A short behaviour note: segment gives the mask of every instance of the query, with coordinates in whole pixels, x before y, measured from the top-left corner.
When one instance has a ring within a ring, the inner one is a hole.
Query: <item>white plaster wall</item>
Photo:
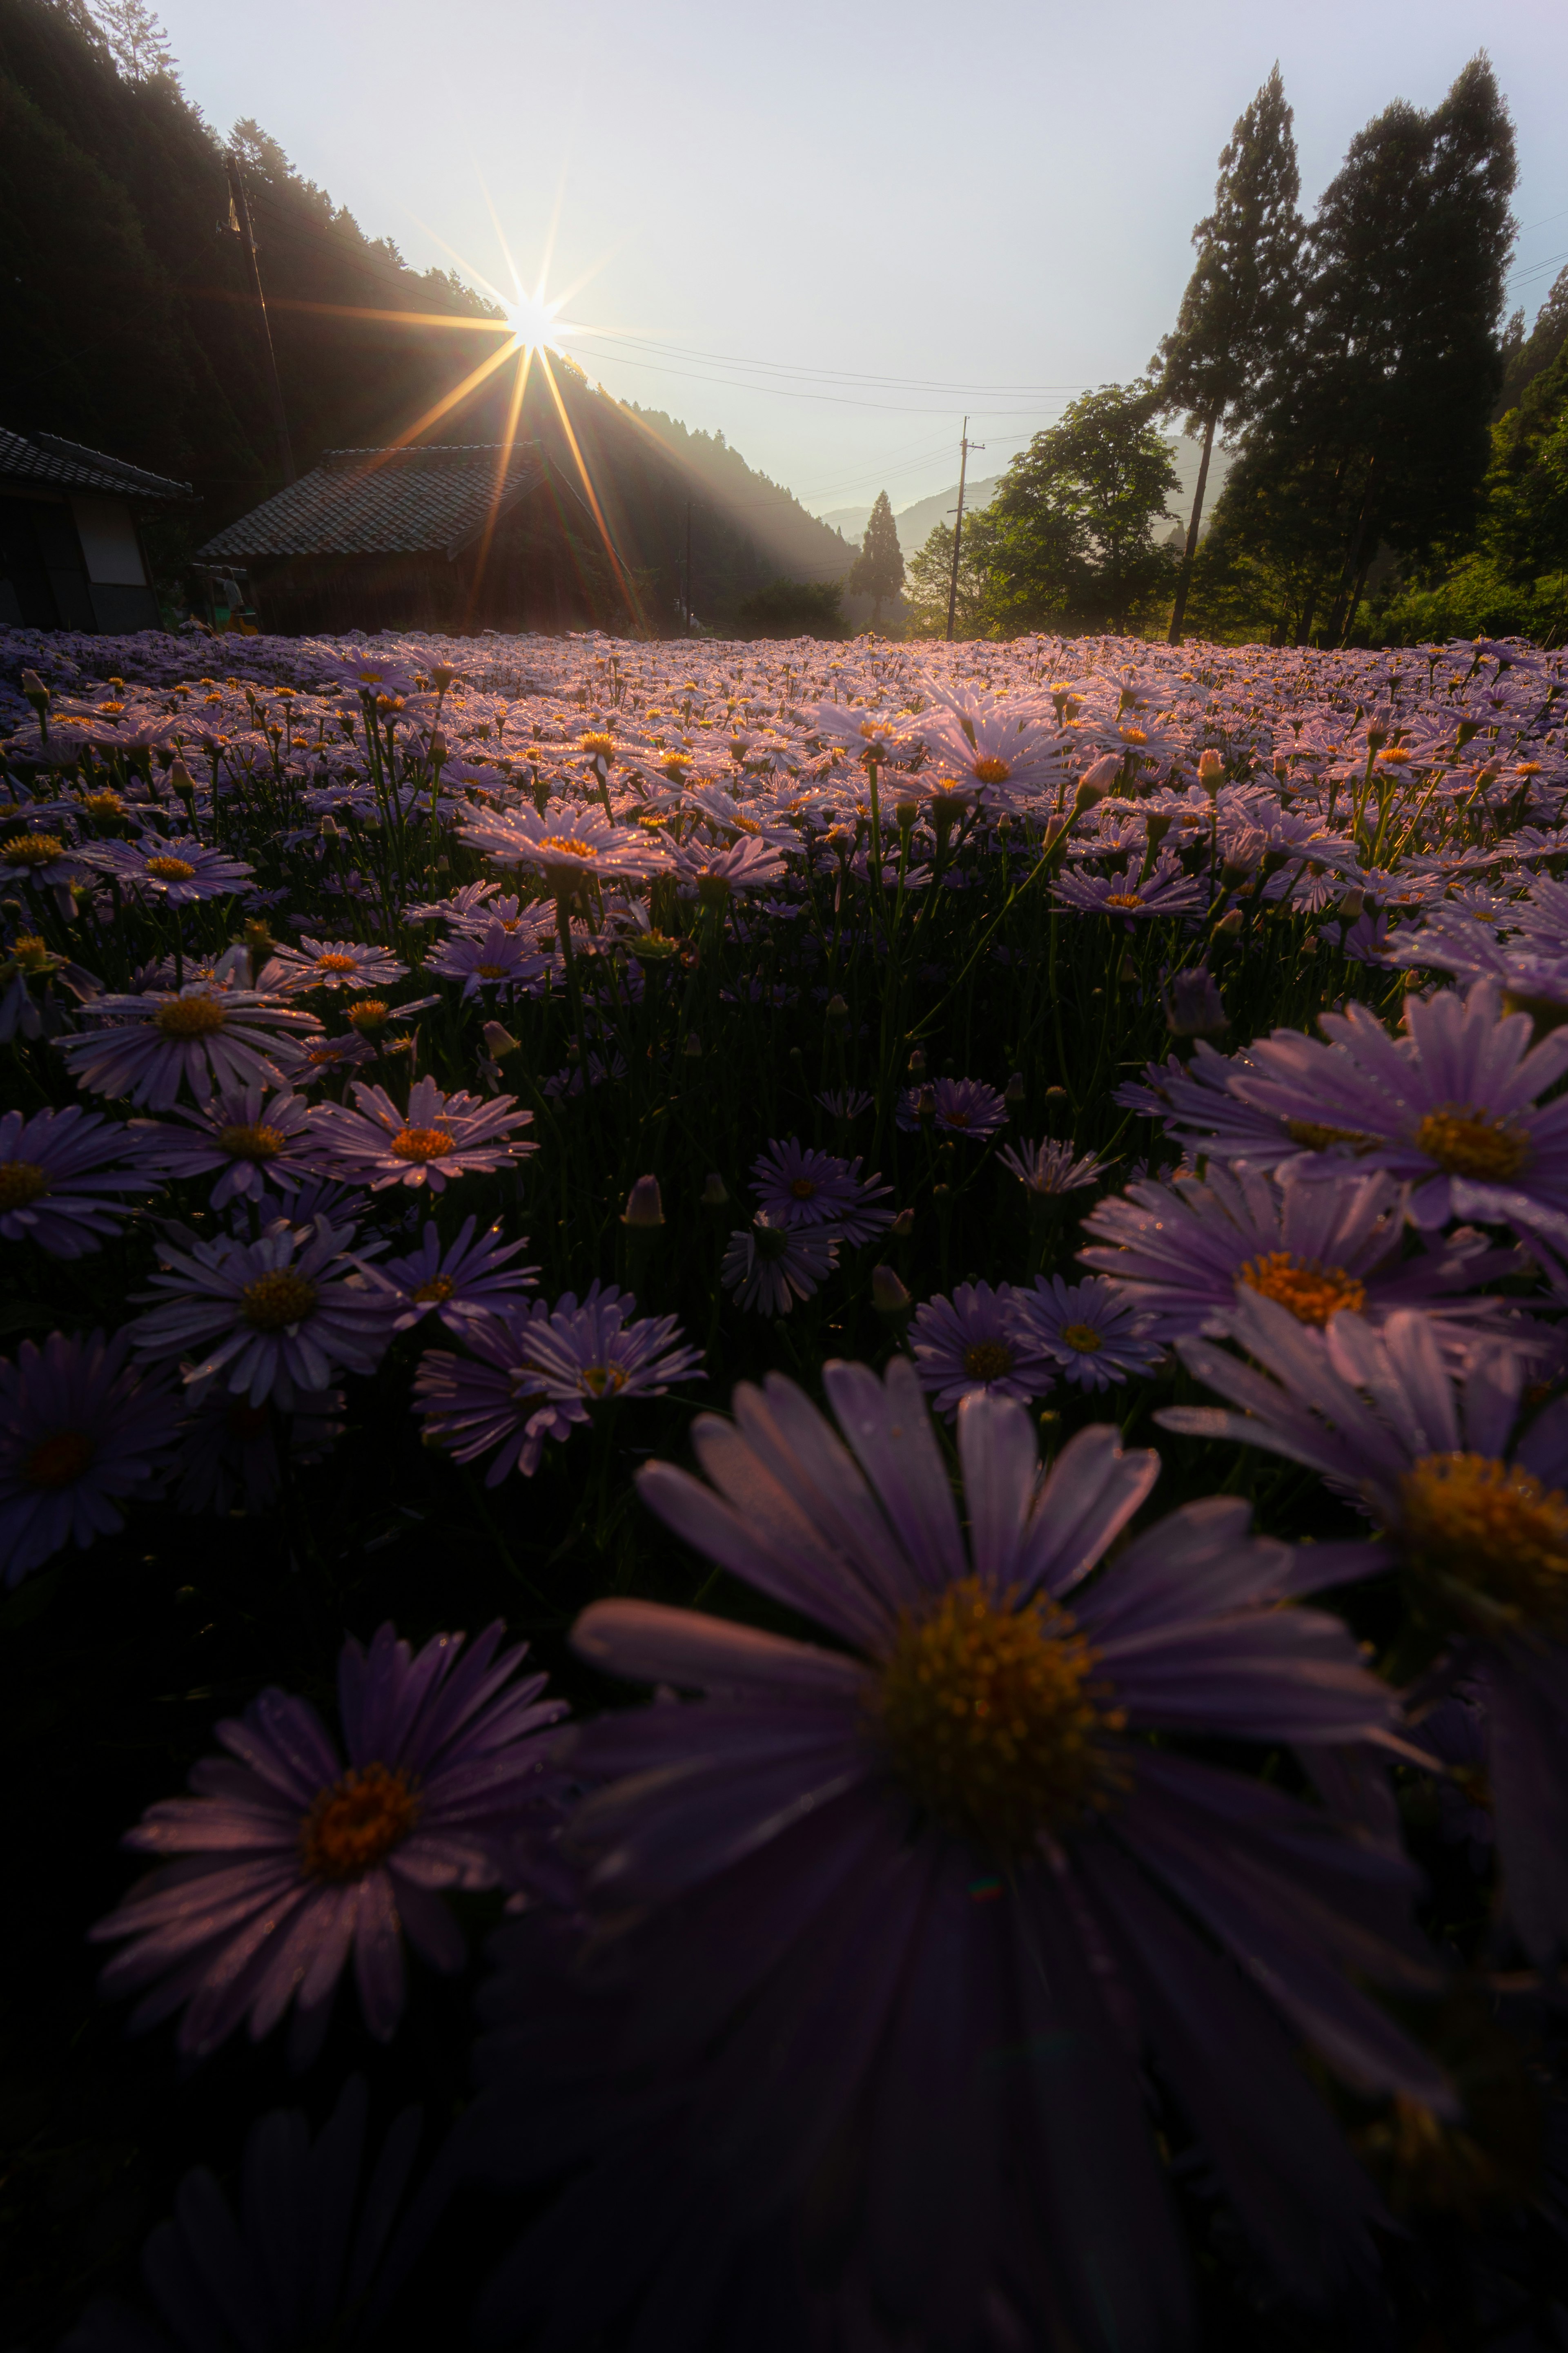
[[[145,574],[132,519],[123,501],[107,497],[73,497],[71,504],[89,581],[95,584],[144,586]]]

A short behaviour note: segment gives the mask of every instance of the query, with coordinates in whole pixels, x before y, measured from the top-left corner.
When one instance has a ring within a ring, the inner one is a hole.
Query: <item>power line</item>
[[[1083,383],[984,384],[903,377],[887,375],[826,368],[803,367],[795,364],[751,360],[737,355],[715,353],[607,329],[584,331],[617,344],[628,343],[669,356],[710,362],[720,365],[744,367],[809,382],[857,384],[875,388],[951,392],[957,396],[989,393],[1015,395],[1081,391],[1089,387]]]

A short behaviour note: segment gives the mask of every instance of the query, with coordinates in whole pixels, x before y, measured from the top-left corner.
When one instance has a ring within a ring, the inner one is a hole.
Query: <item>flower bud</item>
[[[1300,952],[1304,956],[1315,956],[1319,949],[1319,939],[1317,934],[1308,934],[1301,940]]]
[[[1216,795],[1224,781],[1224,763],[1219,754],[1211,747],[1203,751],[1198,763],[1198,780],[1204,790],[1212,796]]]
[[[716,1208],[725,1205],[730,1198],[727,1187],[721,1175],[717,1172],[712,1172],[708,1175],[700,1198],[702,1206]]]
[[[498,1062],[519,1050],[520,1042],[500,1022],[490,1020],[484,1024],[482,1034],[485,1046],[489,1056]]]
[[[193,797],[196,789],[195,781],[181,757],[177,757],[171,763],[168,772],[168,782],[171,789],[181,797]]]
[[[1147,849],[1151,859],[1156,855],[1173,822],[1173,816],[1169,813],[1155,813],[1150,815],[1146,821]]]
[[[1010,1078],[1005,1091],[1004,1101],[1014,1107],[1022,1103],[1026,1098],[1026,1084],[1022,1071],[1015,1071]]]
[[[847,1018],[849,1010],[847,1001],[842,995],[836,994],[828,999],[826,1008],[826,1018],[835,1021],[842,1021]]]
[[[637,1180],[630,1191],[621,1222],[629,1229],[650,1229],[662,1226],[664,1221],[659,1187],[656,1176],[648,1174]]]
[[[433,762],[442,762],[447,758],[447,747],[444,735],[438,730],[432,733],[429,744],[429,754]]]
[[[1214,937],[1234,938],[1242,930],[1243,915],[1240,909],[1233,908],[1214,925]]]
[[[1363,889],[1358,886],[1347,891],[1340,902],[1339,912],[1346,921],[1354,922],[1363,914],[1365,902],[1365,893]]]
[[[700,1059],[703,1050],[699,1033],[690,1030],[687,1036],[683,1049],[683,1055],[689,1059]]]
[[[870,1280],[872,1305],[879,1314],[889,1315],[902,1314],[911,1304],[910,1295],[896,1271],[886,1263],[873,1268]]]
[[[1079,780],[1074,803],[1074,815],[1105,797],[1110,792],[1121,769],[1121,762],[1117,754],[1106,754],[1089,767]]]
[[[452,685],[458,674],[451,666],[442,663],[437,663],[431,666],[429,674],[432,687],[442,693]]]
[[[889,1238],[900,1240],[908,1240],[914,1230],[915,1216],[912,1208],[906,1208],[898,1213],[889,1229]]]
[[[1162,988],[1167,1029],[1178,1038],[1208,1038],[1219,1035],[1230,1025],[1217,984],[1205,965],[1174,975]]]
[[[923,1048],[917,1046],[910,1053],[907,1066],[908,1073],[911,1079],[918,1080],[923,1076],[927,1068],[927,1058]]]
[[[906,832],[912,829],[919,814],[919,803],[913,800],[904,799],[895,803],[893,813],[896,824],[900,831]]]

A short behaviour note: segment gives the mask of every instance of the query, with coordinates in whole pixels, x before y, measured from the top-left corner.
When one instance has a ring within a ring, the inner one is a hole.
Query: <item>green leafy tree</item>
[[[1490,454],[1489,421],[1502,382],[1502,282],[1513,229],[1508,206],[1516,174],[1512,125],[1485,56],[1471,60],[1431,115],[1398,101],[1357,135],[1309,231],[1310,267],[1300,335],[1266,389],[1221,502],[1226,528],[1242,554],[1285,555],[1308,584],[1295,608],[1296,638],[1334,644],[1345,637],[1379,545],[1416,565],[1470,535]]]
[[[1546,370],[1568,344],[1568,266],[1557,276],[1528,336],[1524,333],[1524,313],[1517,311],[1510,323],[1506,351],[1504,380],[1498,407],[1500,416],[1518,404],[1531,381]]]
[[[1178,480],[1170,450],[1154,422],[1161,396],[1149,385],[1109,385],[1079,396],[1056,426],[1036,436],[1004,475],[991,505],[973,522],[973,558],[987,573],[987,602],[994,625],[1008,634],[1049,625],[1127,630],[1136,612],[1167,591],[1175,571],[1173,556],[1153,536]]]
[[[1299,208],[1300,179],[1290,111],[1277,64],[1221,151],[1213,211],[1192,232],[1199,254],[1173,332],[1163,339],[1152,368],[1167,411],[1185,411],[1187,431],[1201,438],[1203,453],[1169,629],[1170,643],[1180,643],[1216,429],[1245,417],[1267,382],[1277,372],[1296,330],[1300,297],[1300,250],[1304,229]]]
[[[884,489],[877,497],[864,533],[861,550],[850,570],[847,585],[850,594],[869,595],[873,601],[871,627],[876,628],[883,603],[899,596],[904,586],[905,566],[890,501]]]
[[[754,638],[792,638],[803,636],[833,640],[847,635],[842,609],[842,584],[837,582],[804,583],[782,578],[773,581],[741,601],[738,616],[744,634]]]
[[[952,573],[953,526],[938,522],[907,566],[904,588],[913,634],[919,637],[944,637]],[[988,599],[988,575],[983,556],[976,555],[976,526],[982,516],[967,515],[961,550],[954,616],[954,633],[960,639],[973,639],[991,633],[992,619]]]
[[[1543,574],[1568,569],[1568,347],[1566,343],[1548,368],[1527,385],[1520,401],[1493,429],[1493,461],[1488,476],[1488,502],[1479,537],[1506,579],[1521,586]]]

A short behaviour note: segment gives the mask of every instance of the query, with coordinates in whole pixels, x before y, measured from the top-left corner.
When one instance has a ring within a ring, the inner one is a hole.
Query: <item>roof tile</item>
[[[437,552],[451,555],[479,531],[493,507],[501,512],[542,481],[546,470],[536,442],[511,445],[427,445],[409,448],[329,450],[308,474],[214,536],[199,552],[202,559],[237,561],[250,557]]]

